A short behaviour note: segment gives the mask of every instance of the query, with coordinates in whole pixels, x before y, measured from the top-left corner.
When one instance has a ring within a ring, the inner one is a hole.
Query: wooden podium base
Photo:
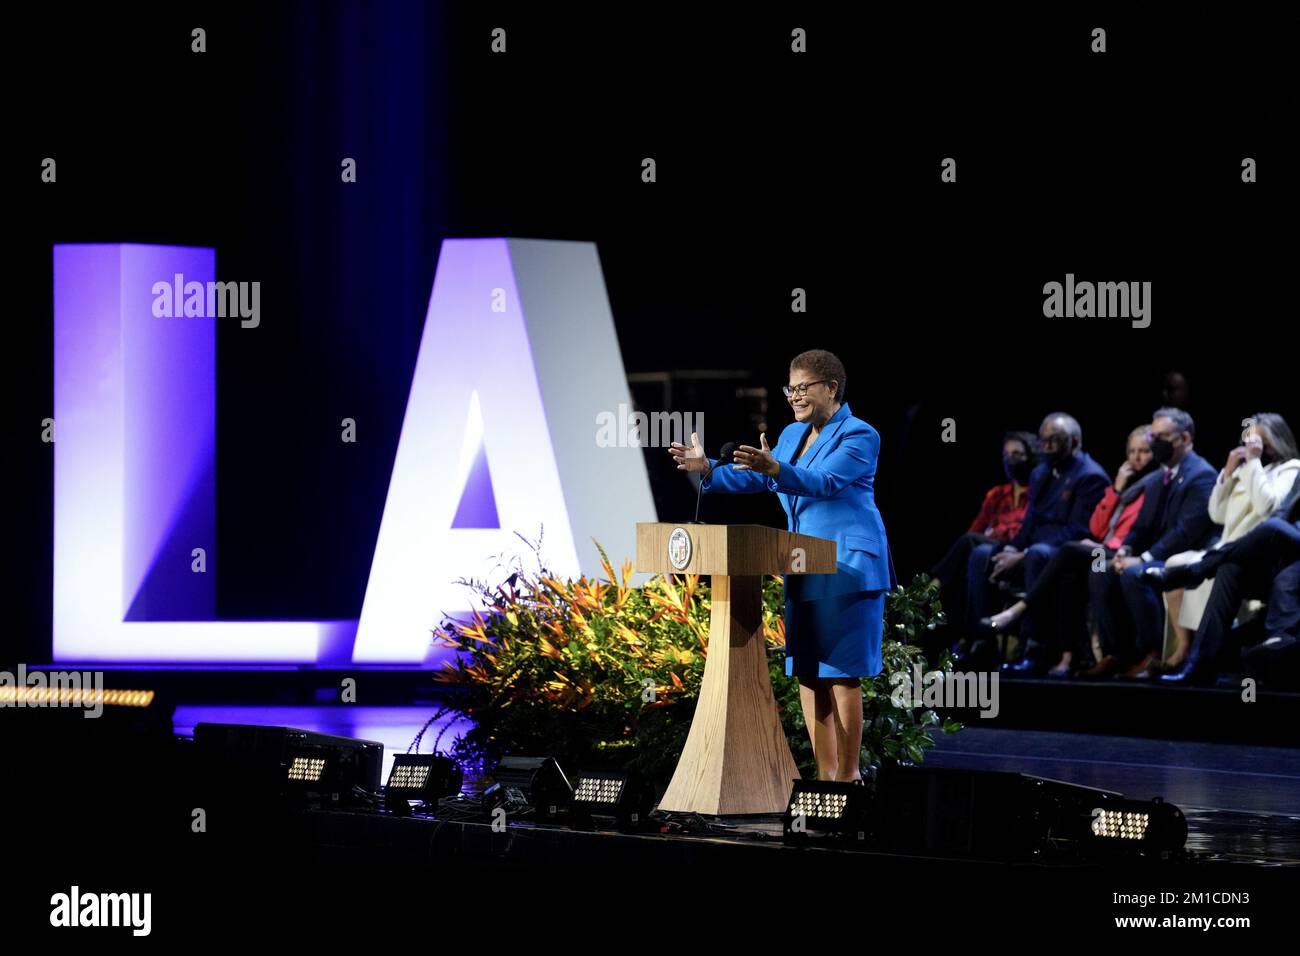
[[[727,576],[712,575],[712,603],[707,661],[691,729],[671,781],[659,805],[659,810],[714,815],[781,813],[786,809],[794,780],[800,777],[782,726],[772,689],[762,628],[761,576],[754,575]]]

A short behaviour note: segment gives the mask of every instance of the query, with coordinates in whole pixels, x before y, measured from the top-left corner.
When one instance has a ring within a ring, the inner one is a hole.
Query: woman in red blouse
[[[1010,542],[1019,531],[1027,510],[1029,495],[1028,482],[1034,463],[1032,456],[1036,436],[1026,432],[1011,431],[1005,434],[1002,444],[1002,463],[1007,482],[992,487],[985,495],[980,510],[966,532],[957,538],[944,557],[931,570],[931,576],[938,579],[943,589],[943,603],[947,613],[947,627],[925,643],[927,654],[936,654],[946,634],[965,635],[967,630],[963,613],[967,603],[965,592],[967,569],[972,549],[982,543],[993,541],[1003,544]],[[966,646],[964,638],[954,645],[954,652]]]
[[[985,495],[979,512],[968,529],[968,533],[983,536],[984,540],[992,540],[1006,544],[1015,537],[1024,519],[1028,506],[1028,480],[1033,467],[1032,452],[1034,436],[1023,432],[1010,432],[1003,439],[1003,468],[1008,482],[991,487]]]

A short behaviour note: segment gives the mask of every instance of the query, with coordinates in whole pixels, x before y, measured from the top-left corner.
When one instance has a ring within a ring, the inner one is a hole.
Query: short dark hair
[[[827,350],[808,350],[794,357],[790,364],[790,371],[797,369],[807,371],[828,382],[835,381],[839,385],[834,397],[837,402],[843,402],[846,388],[846,372],[843,364],[837,356]]]
[[[1003,446],[1010,441],[1015,441],[1022,444],[1027,454],[1032,456],[1035,446],[1036,436],[1026,431],[1009,431],[1004,434],[1002,441]]]
[[[1194,441],[1195,435],[1195,430],[1192,416],[1184,410],[1174,407],[1162,407],[1153,413],[1152,420],[1162,417],[1170,418],[1179,434],[1186,432]]]

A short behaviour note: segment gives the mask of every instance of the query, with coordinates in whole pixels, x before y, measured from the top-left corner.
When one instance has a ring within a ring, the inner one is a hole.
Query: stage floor
[[[1182,807],[1188,824],[1188,838],[1185,848],[1209,861],[1225,861],[1300,868],[1300,818],[1288,815],[1217,810]],[[710,821],[710,836],[729,837],[780,842],[783,836],[780,817],[774,816],[769,819],[754,818],[738,822],[722,820]]]
[[[1135,799],[1148,799],[1158,796],[1181,807],[1295,815],[1300,820],[1300,749],[1081,734],[970,726],[955,735],[939,737],[926,760],[931,766],[1018,772],[1122,792]]]
[[[939,737],[927,756],[928,766],[1020,772],[1118,792],[1136,799],[1162,798],[1182,808],[1189,823],[1188,849],[1223,859],[1300,865],[1300,750],[1294,749],[968,726],[956,735]],[[385,780],[394,754],[404,752],[435,710],[430,707],[325,706],[182,706],[175,709],[174,730],[188,736],[199,721],[285,726],[377,741],[385,745]],[[713,833],[746,839],[780,838],[779,818],[724,822]],[[445,730],[443,749],[467,724],[443,719],[428,728],[420,749],[427,753],[439,732]]]

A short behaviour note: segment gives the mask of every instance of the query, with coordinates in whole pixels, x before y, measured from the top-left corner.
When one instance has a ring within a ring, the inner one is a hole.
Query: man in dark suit
[[[1022,580],[1029,588],[1063,542],[1088,537],[1090,516],[1103,495],[1110,478],[1082,448],[1081,427],[1075,418],[1061,411],[1046,416],[1039,428],[1036,456],[1040,461],[1029,477],[1029,506],[1019,531],[1008,544],[986,543],[972,548],[967,570],[967,621],[976,624],[991,613],[998,580]],[[964,667],[997,663],[995,634],[980,628],[973,633],[968,652],[962,659]],[[1020,621],[1020,635],[1023,641],[1033,642],[1029,615]]]
[[[1210,520],[1208,502],[1217,477],[1216,469],[1193,450],[1194,424],[1189,413],[1169,406],[1155,412],[1149,438],[1154,458],[1166,468],[1162,478],[1151,483],[1136,521],[1107,570],[1089,575],[1091,597],[1104,657],[1082,676],[1089,678],[1142,675],[1160,656],[1164,625],[1163,606],[1159,595],[1142,581],[1141,574],[1147,567],[1162,566],[1167,558],[1183,551],[1203,549],[1213,544],[1221,528]]]
[[[1269,598],[1264,623],[1266,636],[1292,642],[1300,638],[1300,482],[1296,483],[1273,515],[1246,534],[1220,548],[1209,551],[1200,561],[1181,567],[1147,569],[1141,579],[1163,590],[1193,586],[1211,577],[1215,582],[1188,658],[1180,670],[1160,677],[1164,683],[1198,686],[1213,685],[1217,672],[1217,661],[1230,636],[1233,623],[1242,601],[1252,597]]]

